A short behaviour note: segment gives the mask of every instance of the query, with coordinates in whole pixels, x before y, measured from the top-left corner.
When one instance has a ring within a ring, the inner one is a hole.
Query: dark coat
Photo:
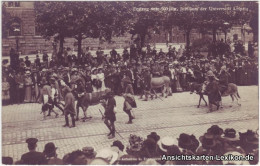
[[[116,108],[116,102],[114,98],[115,97],[111,97],[107,99],[107,103],[105,109],[105,118],[106,118],[112,121],[116,121],[116,117],[114,111],[115,106]]]
[[[68,92],[65,97],[65,102],[64,111],[69,114],[75,114],[75,98],[71,92]]]
[[[208,97],[209,103],[214,103],[220,101],[221,101],[221,96],[220,94],[218,85],[216,81],[215,80],[211,82],[210,82],[207,87]]]
[[[30,152],[23,154],[21,158],[22,162],[22,164],[27,165],[45,165],[47,164],[47,160],[44,155],[43,153],[39,152]]]

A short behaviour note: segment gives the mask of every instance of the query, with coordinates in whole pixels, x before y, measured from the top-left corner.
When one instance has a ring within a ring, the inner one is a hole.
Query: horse
[[[202,98],[205,103],[205,107],[206,106],[208,105],[204,97],[205,94],[202,93],[202,89],[203,83],[199,84],[200,83],[192,82],[194,83],[189,83],[190,90],[190,94],[193,94],[195,92],[200,96],[199,103],[197,107],[198,109],[200,106],[201,100]]]
[[[232,98],[232,102],[234,102],[234,98],[236,98],[237,102],[238,105],[241,106],[240,102],[239,104],[240,94],[239,96],[237,85],[233,83],[229,83],[227,88],[221,96],[222,97],[230,96]],[[202,88],[201,92],[204,93],[206,92],[207,82],[206,82],[202,84]],[[222,101],[221,104],[222,106]]]
[[[170,90],[170,86],[171,82],[169,77],[167,76],[162,76],[160,77],[152,77],[150,83],[150,88],[152,92],[154,92],[156,99],[157,97],[157,93],[156,95],[155,89],[159,88],[163,88],[162,91],[162,98],[164,95],[164,91],[166,94],[165,98],[167,98],[168,94],[169,96]]]
[[[87,117],[87,108],[90,106],[92,106],[100,104],[100,101],[103,100],[107,93],[111,91],[110,89],[105,89],[104,91],[88,93],[85,93],[84,96],[80,97],[79,101],[77,101],[81,103],[77,105],[76,112],[76,120],[79,120],[79,108],[81,107],[83,111],[84,117],[82,119],[84,123],[86,119],[93,118],[91,117]]]

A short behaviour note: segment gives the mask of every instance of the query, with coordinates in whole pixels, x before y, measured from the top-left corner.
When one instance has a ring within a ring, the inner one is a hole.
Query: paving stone
[[[210,113],[206,113],[208,109],[202,102],[201,108],[197,108],[199,96],[195,94],[191,95],[187,92],[179,93],[174,93],[172,97],[151,100],[147,101],[142,101],[135,96],[138,108],[133,110],[136,118],[133,120],[133,124],[125,124],[129,118],[123,111],[124,98],[116,95],[116,99],[118,111],[116,115],[117,119],[115,124],[116,128],[116,138],[109,140],[106,135],[109,132],[101,119],[101,115],[99,109],[104,112],[102,105],[90,106],[87,113],[94,118],[85,122],[77,121],[76,128],[63,128],[64,121],[64,116],[60,116],[56,119],[53,115],[44,120],[40,113],[41,105],[36,103],[4,106],[2,108],[2,156],[12,156],[15,161],[20,159],[21,155],[28,151],[25,140],[30,137],[35,137],[39,139],[37,150],[43,152],[44,145],[49,142],[53,142],[58,147],[57,154],[61,158],[66,154],[74,150],[81,149],[86,146],[93,146],[95,150],[99,150],[105,147],[109,147],[114,140],[121,140],[127,146],[130,134],[135,134],[145,138],[150,132],[155,131],[162,137],[167,136],[171,136],[177,139],[181,133],[193,134],[198,138],[212,125],[216,124],[223,128],[231,127],[239,131],[245,129],[250,129],[255,130],[259,128],[258,123],[258,86],[250,86],[246,87],[239,87],[239,91],[242,105],[241,107],[231,101],[230,97],[223,98],[223,108],[218,111]],[[84,117],[82,111],[80,111],[80,117]]]

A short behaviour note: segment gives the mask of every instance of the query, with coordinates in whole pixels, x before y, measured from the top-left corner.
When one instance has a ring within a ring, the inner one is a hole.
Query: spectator
[[[63,161],[57,157],[57,152],[56,154],[57,147],[55,147],[54,143],[50,142],[46,144],[44,149],[43,153],[45,156],[48,162],[48,165],[63,165]]]
[[[97,153],[95,151],[93,147],[84,147],[82,150],[82,151],[85,155],[86,159],[87,157],[87,162],[88,164],[92,162],[91,161],[95,158]]]
[[[39,152],[36,151],[36,150],[38,139],[34,138],[28,138],[26,141],[26,142],[28,145],[29,152],[22,155],[21,160],[22,164],[29,165],[42,165],[47,164],[47,160],[44,155],[43,153]]]

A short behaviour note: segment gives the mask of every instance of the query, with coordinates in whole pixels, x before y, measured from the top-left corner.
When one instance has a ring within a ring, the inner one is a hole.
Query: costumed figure
[[[32,89],[33,81],[32,83],[31,73],[30,71],[26,71],[25,80],[24,79],[25,83],[25,95],[24,102],[32,102]]]
[[[215,77],[214,75],[208,75],[209,81],[210,81],[206,88],[206,90],[208,94],[209,108],[209,112],[212,112],[213,110],[213,105],[216,105],[218,110],[220,104],[219,103],[221,100],[221,95],[219,91],[218,83],[216,82]]]
[[[110,93],[107,93],[105,100],[102,104],[102,105],[105,109],[105,120],[104,122],[105,124],[108,128],[110,132],[109,133],[107,136],[110,136],[107,138],[111,139],[115,137],[115,124],[114,124],[116,120],[116,116],[115,112],[116,102],[114,98],[113,92],[108,92]]]
[[[65,101],[64,111],[65,115],[65,123],[66,121],[65,125],[62,126],[65,127],[76,127],[75,122],[75,98],[71,91],[71,89],[67,86],[66,86],[64,82],[61,82],[62,87],[63,85],[63,90],[62,90],[64,95]],[[72,120],[72,126],[69,126],[69,117],[68,119],[69,114]]]
[[[99,67],[101,68],[98,68],[97,81],[98,79],[98,91],[104,91],[106,89],[104,81],[105,77],[103,71],[102,72],[103,68]]]
[[[125,99],[124,104],[123,111],[128,115],[129,119],[130,120],[126,123],[128,124],[132,124],[132,119],[134,119],[135,118],[132,112],[131,113],[132,109],[132,108],[136,108],[137,106],[133,95],[129,93],[127,93],[123,95],[124,99]]]

